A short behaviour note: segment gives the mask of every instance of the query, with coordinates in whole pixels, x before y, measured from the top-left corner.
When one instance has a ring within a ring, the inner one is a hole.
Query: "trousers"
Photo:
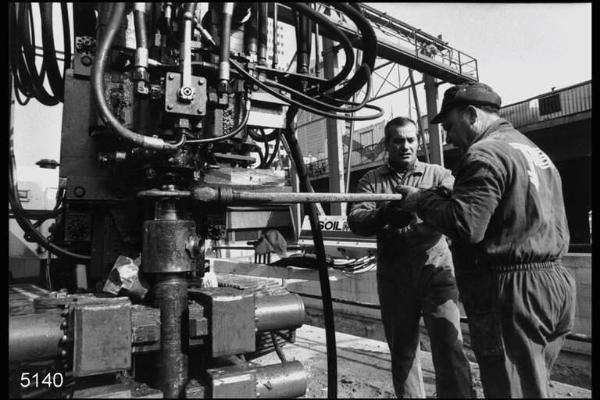
[[[549,375],[567,335],[572,330],[575,314],[576,284],[574,280],[560,263],[540,264],[542,268],[530,268],[500,271],[489,270],[482,272],[457,275],[457,281],[469,323],[471,344],[479,365],[484,394],[486,398],[550,398]]]
[[[438,258],[435,263],[422,265],[399,265],[393,275],[377,275],[379,297],[381,308],[381,316],[391,356],[393,385],[397,398],[425,398],[425,393],[419,355],[419,322],[422,314],[430,338],[432,357],[435,371],[436,391],[438,397],[451,398],[465,398],[476,397],[473,389],[469,363],[464,353],[458,305],[458,292],[454,276],[450,252],[446,251],[442,256],[449,262],[443,262]]]

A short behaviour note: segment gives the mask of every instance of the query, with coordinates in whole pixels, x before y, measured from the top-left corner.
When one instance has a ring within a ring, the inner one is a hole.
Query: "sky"
[[[553,87],[560,88],[591,79],[592,48],[591,3],[493,4],[489,3],[369,3],[396,18],[435,36],[442,34],[445,41],[451,46],[472,56],[478,60],[479,80],[493,87],[501,96],[504,104],[509,104],[535,96],[549,90]]]
[[[540,3],[536,4],[466,3],[369,3],[394,17],[435,36],[441,33],[449,45],[476,58],[478,62],[480,81],[489,84],[500,94],[505,105],[530,98],[548,91],[553,87],[560,88],[591,79],[592,46],[591,41],[591,3]],[[44,107],[32,99],[29,105],[22,107],[17,105],[14,113],[15,149],[19,179],[26,179],[29,171],[36,170],[51,181],[58,181],[57,170],[39,170],[34,163],[43,158],[60,159],[60,132],[62,120],[62,106]],[[385,109],[385,119],[395,116],[408,114],[408,90],[396,95],[390,96],[376,103]],[[419,93],[421,108],[425,105],[424,92],[421,85]],[[57,43],[61,43],[61,30],[57,25],[55,33]],[[357,128],[377,122],[356,123]],[[448,86],[440,86],[439,101],[443,96],[443,90]]]

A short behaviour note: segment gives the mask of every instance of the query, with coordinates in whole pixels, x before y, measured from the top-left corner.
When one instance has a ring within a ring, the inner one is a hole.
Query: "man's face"
[[[457,147],[462,151],[466,151],[477,135],[474,130],[474,126],[471,122],[468,110],[459,108],[454,108],[449,111],[442,124],[442,126],[447,133],[446,141],[451,144]]]
[[[407,125],[401,127],[393,126],[388,129],[392,130],[386,142],[386,149],[389,154],[389,159],[392,166],[400,169],[409,167],[416,161],[417,157],[418,142],[417,135],[417,129],[415,125],[409,122]]]

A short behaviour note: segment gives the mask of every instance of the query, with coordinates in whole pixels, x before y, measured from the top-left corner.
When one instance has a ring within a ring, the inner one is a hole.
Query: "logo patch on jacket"
[[[508,144],[523,154],[528,163],[528,173],[531,183],[539,190],[539,180],[536,169],[537,168],[544,170],[552,167],[553,165],[548,156],[539,148],[526,145],[521,143],[512,142]]]

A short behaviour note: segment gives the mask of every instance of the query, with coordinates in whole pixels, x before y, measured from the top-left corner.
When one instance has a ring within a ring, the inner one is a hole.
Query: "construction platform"
[[[395,398],[392,382],[390,366],[390,355],[387,343],[342,333],[336,333],[336,337],[338,368],[338,398]],[[308,374],[308,389],[304,398],[322,398],[327,397],[327,364],[325,338],[325,330],[314,326],[304,325],[296,331],[296,339],[295,343],[284,345],[283,350],[288,360],[297,360],[301,362]],[[435,398],[436,394],[434,369],[430,352],[421,351],[421,364],[426,394],[427,398]],[[551,387],[553,397],[562,398],[592,398],[591,390],[558,382],[552,380]],[[478,364],[470,362],[477,398],[484,398],[479,375]],[[275,363],[279,361],[276,353],[272,353],[252,361],[257,364],[264,365]]]

